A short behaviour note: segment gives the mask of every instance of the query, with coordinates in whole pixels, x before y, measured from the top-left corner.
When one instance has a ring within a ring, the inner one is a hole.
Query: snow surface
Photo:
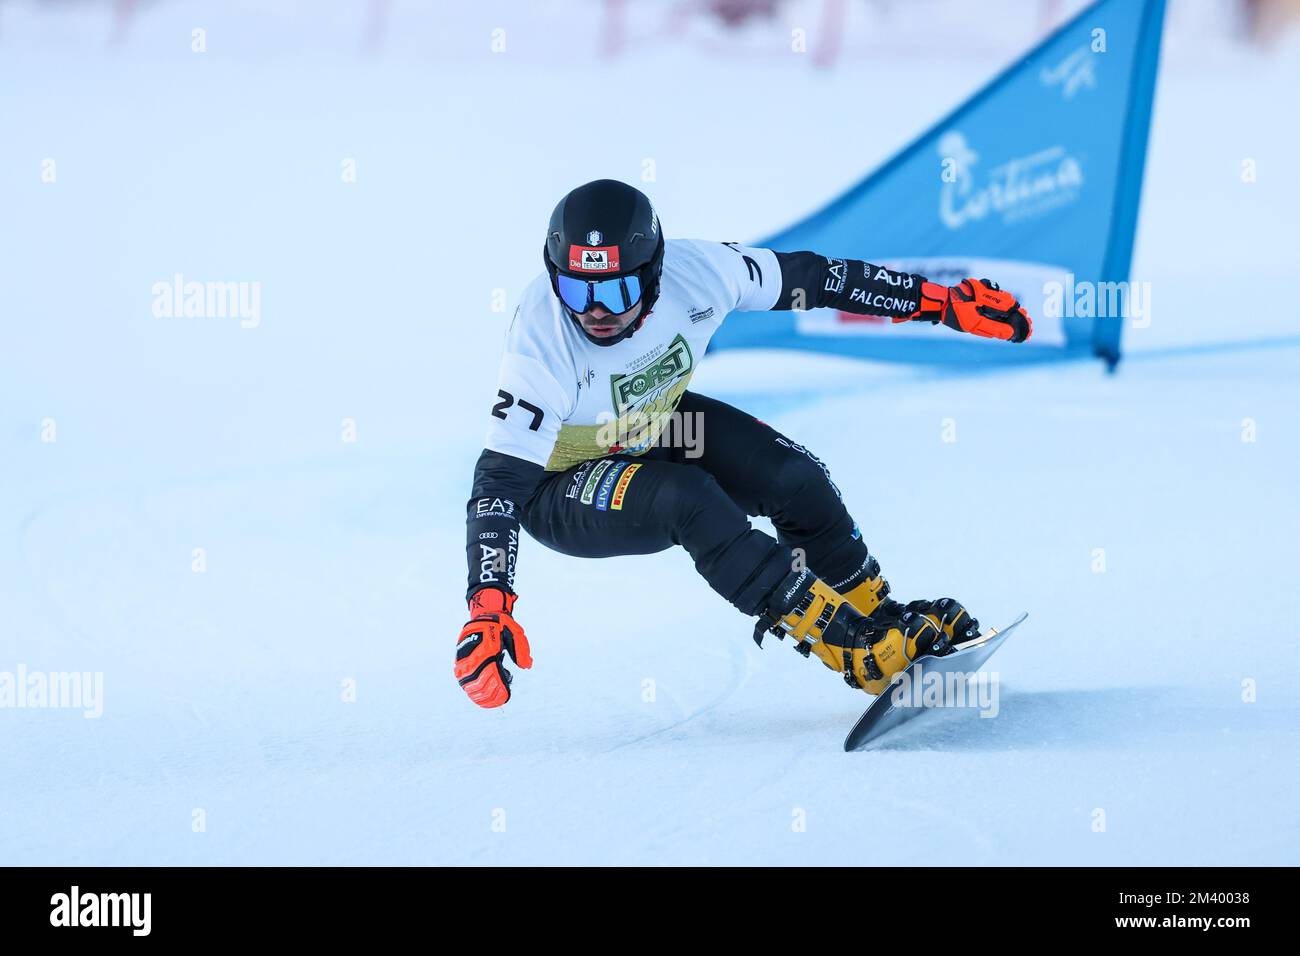
[[[664,43],[639,58],[567,64],[487,52],[494,4],[454,21],[483,51],[418,56],[224,54],[220,5],[151,6],[119,49],[106,49],[81,8],[70,40],[28,5],[6,6],[0,44],[0,670],[103,671],[103,718],[68,710],[0,709],[0,864],[466,863],[1183,864],[1300,862],[1300,713],[1294,566],[1300,393],[1295,125],[1272,118],[1274,95],[1300,83],[1295,36],[1265,55],[1201,36],[1169,51],[1160,84],[1134,275],[1153,284],[1153,323],[1126,333],[1127,359],[1112,377],[1096,365],[935,372],[802,354],[730,353],[708,359],[694,387],[752,410],[826,459],[899,596],[960,596],[987,624],[1032,617],[989,665],[1002,676],[999,717],[948,713],[868,753],[843,754],[840,741],[868,700],[776,641],[757,650],[747,621],[704,586],[681,551],[595,562],[563,558],[524,541],[518,612],[537,657],[506,709],[486,713],[469,703],[451,677],[452,646],[464,618],[463,508],[512,299],[537,269],[542,222],[559,193],[599,174],[635,180],[653,158],[655,199],[671,234],[753,240],[829,198],[978,86],[997,62],[880,57],[831,69],[713,57]],[[262,321],[154,318],[151,287],[179,272],[192,279],[262,282]],[[555,94],[596,80],[610,90],[653,88],[636,123],[567,149]],[[870,112],[832,135],[783,120],[829,98]],[[189,54],[190,27],[208,24],[209,53]],[[1242,159],[1257,160],[1258,182],[1241,182]],[[357,159],[357,183],[339,181],[345,158]],[[534,33],[515,30],[511,41],[537,53]],[[39,181],[44,158],[57,161],[57,182]],[[191,571],[193,549],[206,549],[207,572]],[[357,441],[341,441],[343,419],[356,420]]]

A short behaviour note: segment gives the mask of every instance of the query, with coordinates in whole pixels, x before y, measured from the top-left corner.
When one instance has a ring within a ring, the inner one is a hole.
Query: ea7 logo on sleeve
[[[569,252],[569,269],[580,271],[595,272],[618,271],[620,258],[618,246],[606,246],[596,247],[571,244]]]
[[[134,936],[149,936],[151,929],[151,893],[81,893],[77,885],[73,885],[69,893],[56,893],[51,898],[50,925],[56,927],[130,927]]]
[[[825,285],[825,291],[834,294],[841,294],[845,285],[847,274],[847,264],[844,259],[834,258],[827,258],[828,270]]]
[[[477,500],[475,505],[476,515],[481,517],[486,516],[492,516],[509,517],[514,515],[515,507],[514,502],[508,499],[483,497]]]

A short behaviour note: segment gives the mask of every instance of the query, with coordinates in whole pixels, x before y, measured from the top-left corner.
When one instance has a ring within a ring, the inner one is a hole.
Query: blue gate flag
[[[1123,318],[1132,310],[1129,277],[1166,0],[1097,0],[885,164],[821,210],[758,245],[782,251],[808,250],[834,257],[863,259],[951,285],[968,276],[992,278],[1019,298],[1034,321],[1034,338],[1016,348],[923,323],[890,324],[889,320],[823,310],[733,314],[714,335],[711,348],[758,347],[805,349],[910,362],[1037,361],[1092,354],[1117,362]]]

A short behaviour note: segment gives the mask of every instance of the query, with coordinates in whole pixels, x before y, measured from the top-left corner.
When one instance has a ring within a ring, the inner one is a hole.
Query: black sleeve
[[[850,313],[902,318],[913,316],[920,307],[923,276],[895,271],[860,260],[829,258],[810,252],[775,253],[782,275],[782,289],[773,310],[804,310],[827,307]]]
[[[470,499],[467,505],[467,533],[466,540],[468,571],[467,599],[482,587],[493,586],[514,593],[514,582],[520,527],[520,511],[545,473],[542,465],[486,449],[481,454],[476,465]]]

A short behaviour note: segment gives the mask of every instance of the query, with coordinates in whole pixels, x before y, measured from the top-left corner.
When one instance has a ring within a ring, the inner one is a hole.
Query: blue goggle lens
[[[619,314],[631,309],[641,298],[642,290],[640,279],[635,275],[599,280],[585,280],[561,274],[557,274],[557,286],[561,300],[573,311],[580,314],[585,313],[598,303],[612,313]]]

